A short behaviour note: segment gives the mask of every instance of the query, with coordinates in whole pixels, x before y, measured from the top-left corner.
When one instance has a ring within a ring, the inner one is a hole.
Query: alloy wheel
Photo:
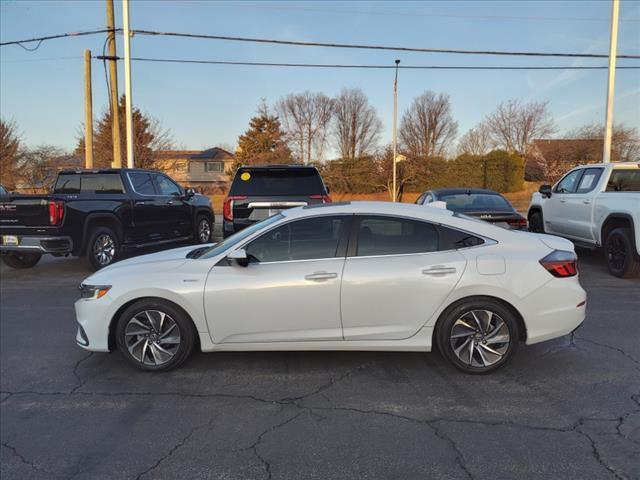
[[[499,362],[507,352],[511,341],[511,336],[506,323],[499,315],[489,310],[470,310],[459,317],[452,326],[450,334],[450,345],[457,358],[466,365],[473,367],[489,367]]]
[[[125,343],[129,352],[134,359],[144,365],[158,366],[163,365],[170,361],[178,351],[181,340],[180,331],[174,319],[166,313],[158,310],[145,310],[136,314],[128,320],[125,329]]]
[[[617,236],[613,236],[608,239],[607,244],[607,254],[609,262],[611,266],[615,270],[623,270],[626,260],[626,253],[625,246],[621,238]]]
[[[198,234],[200,243],[206,243],[210,240],[211,236],[211,227],[209,221],[206,219],[202,219],[198,226]]]
[[[107,233],[103,233],[98,236],[95,241],[93,247],[93,253],[96,260],[102,267],[109,264],[114,260],[116,248],[114,239]]]

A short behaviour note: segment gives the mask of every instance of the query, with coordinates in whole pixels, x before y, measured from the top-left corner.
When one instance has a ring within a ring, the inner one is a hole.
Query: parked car
[[[4,186],[0,184],[0,195],[8,195],[9,193],[9,192]]]
[[[373,350],[430,351],[434,344],[454,366],[468,373],[484,373],[500,367],[514,354],[520,341],[533,344],[568,334],[580,325],[585,315],[586,294],[578,281],[573,243],[561,238],[508,230],[443,209],[386,202],[349,202],[302,207],[283,211],[249,227],[214,246],[181,248],[126,260],[98,272],[84,280],[75,309],[78,326],[76,342],[88,351],[105,352],[118,349],[130,363],[146,371],[168,370],[181,364],[197,345],[203,351],[290,350]]]
[[[614,275],[620,277],[631,277],[640,275],[640,162],[596,164],[579,166],[569,171],[554,185],[542,185],[538,192],[533,194],[528,214],[530,229],[535,232],[548,233],[568,238],[578,245],[590,248],[602,247],[609,270]]]
[[[194,240],[198,243],[210,243],[214,222],[214,215],[209,198],[195,193],[192,189],[184,189],[163,173],[138,169],[104,169],[100,170],[72,170],[60,172],[51,195],[7,195],[0,199],[0,251],[3,262],[14,268],[30,268],[37,264],[43,254],[85,256],[93,270],[102,268],[117,260],[122,251],[180,241]]]
[[[239,168],[235,175],[228,194],[224,202],[223,215],[223,234],[225,238],[230,235],[285,209],[314,204],[331,202],[328,191],[316,167],[299,165],[270,165],[268,166],[244,166]]]
[[[448,188],[426,191],[416,200],[415,204],[427,205],[437,202],[445,202],[448,210],[478,218],[505,228],[527,230],[527,220],[519,214],[507,199],[497,192],[485,189]]]

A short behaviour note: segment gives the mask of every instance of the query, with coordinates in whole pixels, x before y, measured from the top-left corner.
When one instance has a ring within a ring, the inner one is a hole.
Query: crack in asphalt
[[[81,364],[88,359],[93,356],[94,352],[88,352],[88,354],[77,361],[74,366],[73,370],[73,374],[76,379],[77,383],[76,384],[69,393],[72,394],[76,392],[80,388],[87,382],[89,378],[82,380],[78,372],[78,370]]]
[[[50,472],[43,468],[36,465],[33,461],[29,460],[21,454],[18,451],[16,447],[8,443],[3,441],[4,442],[0,442],[1,445],[11,451],[13,455],[19,459],[22,464],[26,465],[32,469],[36,471],[45,473],[49,475],[55,475],[51,472]]]
[[[264,467],[267,475],[267,480],[272,479],[271,465],[258,451],[258,447],[262,441],[265,436],[286,425],[294,421],[304,413],[300,412],[295,415],[282,422],[272,426],[260,433],[254,443],[240,451],[244,451],[251,450],[256,457],[260,460]]]
[[[625,357],[630,360],[640,369],[640,360],[637,359],[623,350],[623,349],[589,339],[582,337],[576,337],[578,341],[583,341],[588,343],[615,351],[621,354]]]

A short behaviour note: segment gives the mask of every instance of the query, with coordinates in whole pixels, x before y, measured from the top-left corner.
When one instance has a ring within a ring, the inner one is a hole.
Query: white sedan
[[[406,204],[354,202],[304,207],[283,211],[212,246],[180,248],[126,260],[101,270],[86,279],[81,286],[81,297],[75,304],[78,327],[76,342],[86,350],[106,352],[118,349],[130,363],[144,370],[159,371],[175,368],[188,358],[197,344],[203,352],[263,350],[350,350],[431,351],[434,344],[453,365],[466,372],[483,373],[500,367],[514,354],[520,341],[532,344],[566,335],[584,322],[586,294],[579,284],[572,242],[556,237],[504,229],[442,209]]]

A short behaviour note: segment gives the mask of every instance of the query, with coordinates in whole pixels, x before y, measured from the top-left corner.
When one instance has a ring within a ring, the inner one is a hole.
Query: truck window
[[[230,195],[261,196],[300,195],[325,194],[325,189],[318,171],[314,168],[285,168],[261,169],[241,168],[237,172],[230,189]]]
[[[602,173],[602,168],[588,168],[583,175],[578,186],[576,193],[587,193],[593,191],[597,184],[599,180]]]
[[[640,169],[633,170],[631,169],[619,169],[617,170],[613,170],[609,179],[606,190],[608,192],[614,191],[631,192],[640,192]]]
[[[80,193],[80,175],[62,174],[58,176],[54,189],[54,193],[67,194],[76,194]]]
[[[104,194],[119,194],[124,193],[124,191],[120,175],[115,173],[113,174],[83,175],[81,177],[81,193]]]
[[[181,191],[180,187],[167,177],[163,175],[154,175],[159,194],[164,196],[181,195]]]
[[[156,194],[151,175],[149,173],[139,172],[128,173],[131,181],[134,191],[139,194],[152,196]]]
[[[575,170],[567,174],[558,184],[555,189],[555,193],[575,193],[578,183],[578,181],[584,170],[578,169],[580,170]]]

